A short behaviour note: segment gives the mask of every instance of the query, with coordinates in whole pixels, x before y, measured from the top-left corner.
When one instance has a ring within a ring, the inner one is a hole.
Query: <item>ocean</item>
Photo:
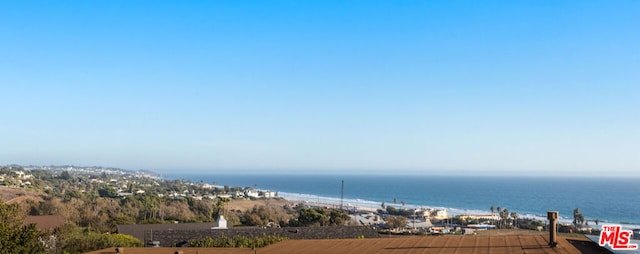
[[[355,206],[381,207],[382,202],[400,208],[401,202],[405,202],[405,207],[446,208],[450,214],[479,213],[489,214],[491,206],[505,208],[518,213],[520,217],[545,218],[547,211],[558,211],[563,221],[573,221],[573,208],[578,208],[593,227],[593,219],[606,223],[640,225],[640,179],[606,178],[528,177],[448,176],[403,175],[284,175],[252,174],[228,174],[226,175],[168,175],[172,179],[185,179],[212,184],[215,180],[219,185],[250,187],[257,189],[277,191],[279,196],[292,199],[336,204],[340,204],[341,182],[344,181],[344,205]]]

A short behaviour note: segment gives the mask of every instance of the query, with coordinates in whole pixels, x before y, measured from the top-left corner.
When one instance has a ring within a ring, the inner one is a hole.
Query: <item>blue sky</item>
[[[214,173],[231,171],[270,172],[352,172],[450,174],[539,174],[640,176],[640,35],[640,1],[140,1],[0,1],[0,144],[0,164],[57,164],[98,165],[172,172]]]

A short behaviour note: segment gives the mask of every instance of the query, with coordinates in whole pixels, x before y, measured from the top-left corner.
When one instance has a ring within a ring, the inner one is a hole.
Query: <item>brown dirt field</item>
[[[0,200],[7,203],[20,203],[28,199],[31,199],[37,202],[43,199],[39,197],[40,193],[38,191],[21,189],[17,188],[12,188],[4,186],[0,186]]]
[[[35,196],[21,196],[12,199],[6,202],[7,203],[9,204],[14,203],[22,203],[27,200],[32,200],[37,203],[38,202],[44,201],[41,197]]]
[[[252,210],[255,206],[282,207],[288,204],[293,206],[294,204],[286,200],[282,199],[261,199],[259,200],[232,200],[226,205],[226,209],[231,210],[242,211]]]
[[[42,231],[53,230],[64,225],[65,221],[64,217],[60,215],[45,215],[41,216],[27,216],[22,224],[26,225],[31,224],[35,224],[38,229]]]

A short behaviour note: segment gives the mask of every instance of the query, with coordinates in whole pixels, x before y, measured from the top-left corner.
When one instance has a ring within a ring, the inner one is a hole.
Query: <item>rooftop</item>
[[[173,254],[180,250],[184,254],[202,254],[213,253],[236,254],[252,253],[269,254],[281,254],[294,253],[317,254],[343,253],[347,254],[364,253],[404,253],[409,254],[432,253],[452,254],[461,253],[488,254],[515,253],[538,254],[555,254],[608,253],[587,238],[573,238],[559,237],[557,248],[552,248],[547,245],[547,238],[543,235],[492,235],[490,236],[452,236],[404,237],[369,239],[334,239],[312,240],[288,240],[256,250],[247,249],[215,248],[129,248],[121,253],[132,254],[162,253]],[[115,253],[114,248],[90,252],[90,254],[100,254]]]
[[[64,225],[65,221],[64,217],[60,215],[43,215],[41,216],[27,216],[24,221],[23,223],[24,225],[35,224],[38,229],[42,231],[53,230]]]

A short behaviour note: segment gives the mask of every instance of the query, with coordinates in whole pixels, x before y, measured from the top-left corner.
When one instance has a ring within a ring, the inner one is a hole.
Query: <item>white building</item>
[[[430,208],[423,211],[423,216],[425,219],[429,219],[442,220],[449,218],[449,216],[446,210],[444,209],[434,209]]]
[[[498,220],[501,218],[496,214],[463,214],[465,215],[460,215],[461,218],[464,218],[468,220],[472,219],[483,220]]]
[[[216,222],[216,226],[211,229],[227,229],[227,222],[223,215],[222,216],[221,214]]]
[[[244,193],[245,197],[252,198],[259,198],[260,196],[258,191],[250,189],[246,189]]]
[[[277,197],[277,192],[273,191],[263,191],[259,193],[262,194],[260,195],[266,198],[273,198]]]

